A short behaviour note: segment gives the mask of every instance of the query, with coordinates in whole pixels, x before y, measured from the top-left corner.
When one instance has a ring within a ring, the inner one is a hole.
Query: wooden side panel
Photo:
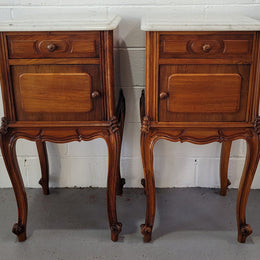
[[[9,77],[9,68],[7,64],[7,54],[6,56],[7,51],[5,38],[5,34],[4,33],[0,33],[0,76],[1,88],[3,104],[4,111],[4,115],[8,120],[13,121],[15,120],[15,115],[13,107],[13,103],[11,87],[11,81]]]
[[[100,80],[100,69],[99,65],[27,65],[25,66],[11,66],[13,86],[15,109],[17,121],[23,120],[28,121],[65,121],[69,120],[76,121],[95,121],[104,119],[103,110],[103,98],[104,100],[103,89]],[[98,95],[91,95],[98,92]]]
[[[248,99],[250,72],[251,65],[227,65],[202,64],[198,65],[160,65],[160,72],[158,100],[159,100],[159,121],[171,122],[246,122],[247,103]]]
[[[238,74],[191,74],[187,73],[185,74],[174,74],[169,77],[168,82],[168,91],[169,95],[168,100],[168,111],[173,112],[209,113],[222,113],[220,112],[229,113],[238,112],[240,104],[241,86],[241,76]]]
[[[24,73],[19,76],[19,85],[21,96],[21,103],[24,112],[47,112],[51,113],[56,112],[90,112],[93,107],[91,97],[91,91],[92,87],[91,78],[88,73]]]

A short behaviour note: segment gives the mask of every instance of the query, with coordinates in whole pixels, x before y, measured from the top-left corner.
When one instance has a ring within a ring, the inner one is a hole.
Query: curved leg
[[[16,199],[17,203],[18,211],[18,223],[14,224],[12,232],[17,235],[19,243],[26,240],[26,235],[27,213],[28,209],[27,202],[27,198],[22,178],[17,160],[16,153],[15,145],[17,141],[13,139],[11,135],[7,133],[7,134],[1,136],[1,145],[2,153],[8,173],[12,184]]]
[[[117,171],[116,169],[117,174],[117,178],[116,191],[116,195],[122,195],[123,191],[123,187],[125,184],[125,178],[121,178],[120,167],[120,157],[121,151],[122,139],[122,135],[120,135],[118,139],[119,139],[117,144],[118,146],[117,151],[118,149],[118,152],[116,156],[118,156],[117,163]]]
[[[236,207],[237,214],[238,240],[240,243],[244,243],[246,239],[252,232],[251,226],[246,223],[246,206],[249,193],[250,189],[259,160],[259,139],[257,134],[253,132],[253,136],[247,139],[247,153],[243,173],[241,177],[237,198],[237,209]]]
[[[39,156],[42,177],[41,178],[38,183],[42,186],[43,192],[46,195],[50,194],[49,193],[49,169],[47,152],[46,143],[41,141],[42,140],[38,140],[37,142],[36,140],[36,144]]]
[[[112,131],[107,139],[108,152],[109,156],[108,172],[107,183],[107,210],[110,228],[111,230],[111,239],[112,241],[116,241],[118,240],[118,236],[121,231],[122,224],[117,221],[116,204],[116,195],[117,169],[119,157],[118,154],[119,152],[118,147],[118,143],[120,138],[119,133],[117,130],[114,134]]]
[[[233,141],[226,141],[222,143],[221,155],[220,160],[220,177],[221,189],[220,193],[223,197],[224,196],[226,195],[228,186],[232,183],[230,181],[228,178],[228,169],[230,153],[232,142]]]
[[[145,183],[146,203],[146,215],[145,224],[141,224],[141,232],[144,236],[144,242],[148,242],[151,240],[153,224],[154,224],[155,212],[155,185],[153,167],[153,147],[151,138],[149,133],[142,132],[141,135],[141,150],[142,158],[144,173],[145,180],[144,185]]]
[[[123,187],[125,184],[125,179],[123,178],[121,178],[120,169],[120,159],[121,149],[123,134],[124,125],[125,117],[125,100],[122,89],[120,91],[119,100],[117,108],[117,112],[116,112],[119,123],[119,132],[120,134],[118,144],[118,154],[117,154],[119,158],[118,157],[117,170],[117,183],[116,194],[118,195],[122,195],[123,191]]]

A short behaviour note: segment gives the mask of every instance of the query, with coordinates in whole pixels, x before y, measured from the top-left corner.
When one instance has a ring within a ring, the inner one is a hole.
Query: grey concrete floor
[[[16,222],[17,212],[14,195],[12,189],[0,189],[0,260],[6,260],[55,259],[59,260],[72,259],[113,259],[117,260],[158,259],[194,259],[198,260],[209,259],[251,259],[256,260],[260,259],[260,190],[252,190],[249,197],[247,212],[247,221],[253,229],[253,233],[244,245],[237,242],[235,207],[237,190],[229,190],[226,197],[221,197],[216,189],[189,188],[181,189],[157,189],[157,207],[156,218],[153,235],[153,240],[149,243],[143,242],[139,226],[144,222],[145,210],[145,196],[142,189],[124,189],[124,194],[117,199],[118,218],[124,225],[118,242],[111,242],[106,212],[106,189],[86,188],[88,189],[51,189],[50,196],[44,196],[40,189],[27,189],[29,209],[28,224],[28,240],[21,243],[17,242],[16,236],[11,233],[12,225]]]

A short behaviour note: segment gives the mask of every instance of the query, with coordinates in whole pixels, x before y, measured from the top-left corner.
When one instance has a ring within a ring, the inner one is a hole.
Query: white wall
[[[0,0],[0,20],[24,18],[30,19],[51,17],[76,18],[83,17],[96,12],[119,14],[122,18],[119,28],[115,33],[115,47],[117,67],[118,86],[122,87],[126,98],[127,109],[121,162],[122,176],[126,178],[126,187],[140,187],[140,181],[143,176],[139,144],[140,132],[139,107],[139,98],[145,83],[145,33],[140,30],[140,18],[145,14],[151,12],[176,12],[189,11],[195,13],[205,13],[209,15],[214,12],[229,13],[240,13],[260,19],[260,0],[221,0],[217,1],[209,0],[120,0],[98,0],[94,1],[84,0]],[[191,187],[195,186],[210,187],[219,187],[219,164],[220,144],[216,143],[200,146],[187,143],[172,143],[165,141],[160,141],[156,144],[154,165],[156,182],[157,187]],[[91,142],[72,143],[59,145],[48,143],[48,148],[50,164],[50,186],[55,187],[92,186],[105,187],[107,170],[107,149],[104,141],[99,139]],[[26,187],[39,187],[40,169],[35,145],[28,141],[20,140],[18,144],[17,151],[22,174]],[[232,187],[238,187],[239,180],[243,166],[246,147],[244,141],[235,141],[232,150],[229,171]],[[10,182],[1,156],[0,161],[0,187],[10,187]],[[254,188],[260,188],[260,169],[258,169],[253,185]],[[1,105],[1,115],[3,114]]]

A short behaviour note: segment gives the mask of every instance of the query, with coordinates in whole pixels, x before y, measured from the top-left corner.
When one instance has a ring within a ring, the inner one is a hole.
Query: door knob
[[[160,95],[160,99],[163,100],[167,98],[168,98],[169,94],[166,92],[161,92]]]
[[[94,90],[91,94],[91,97],[94,99],[100,97],[101,96],[100,92],[95,90],[95,92]]]

